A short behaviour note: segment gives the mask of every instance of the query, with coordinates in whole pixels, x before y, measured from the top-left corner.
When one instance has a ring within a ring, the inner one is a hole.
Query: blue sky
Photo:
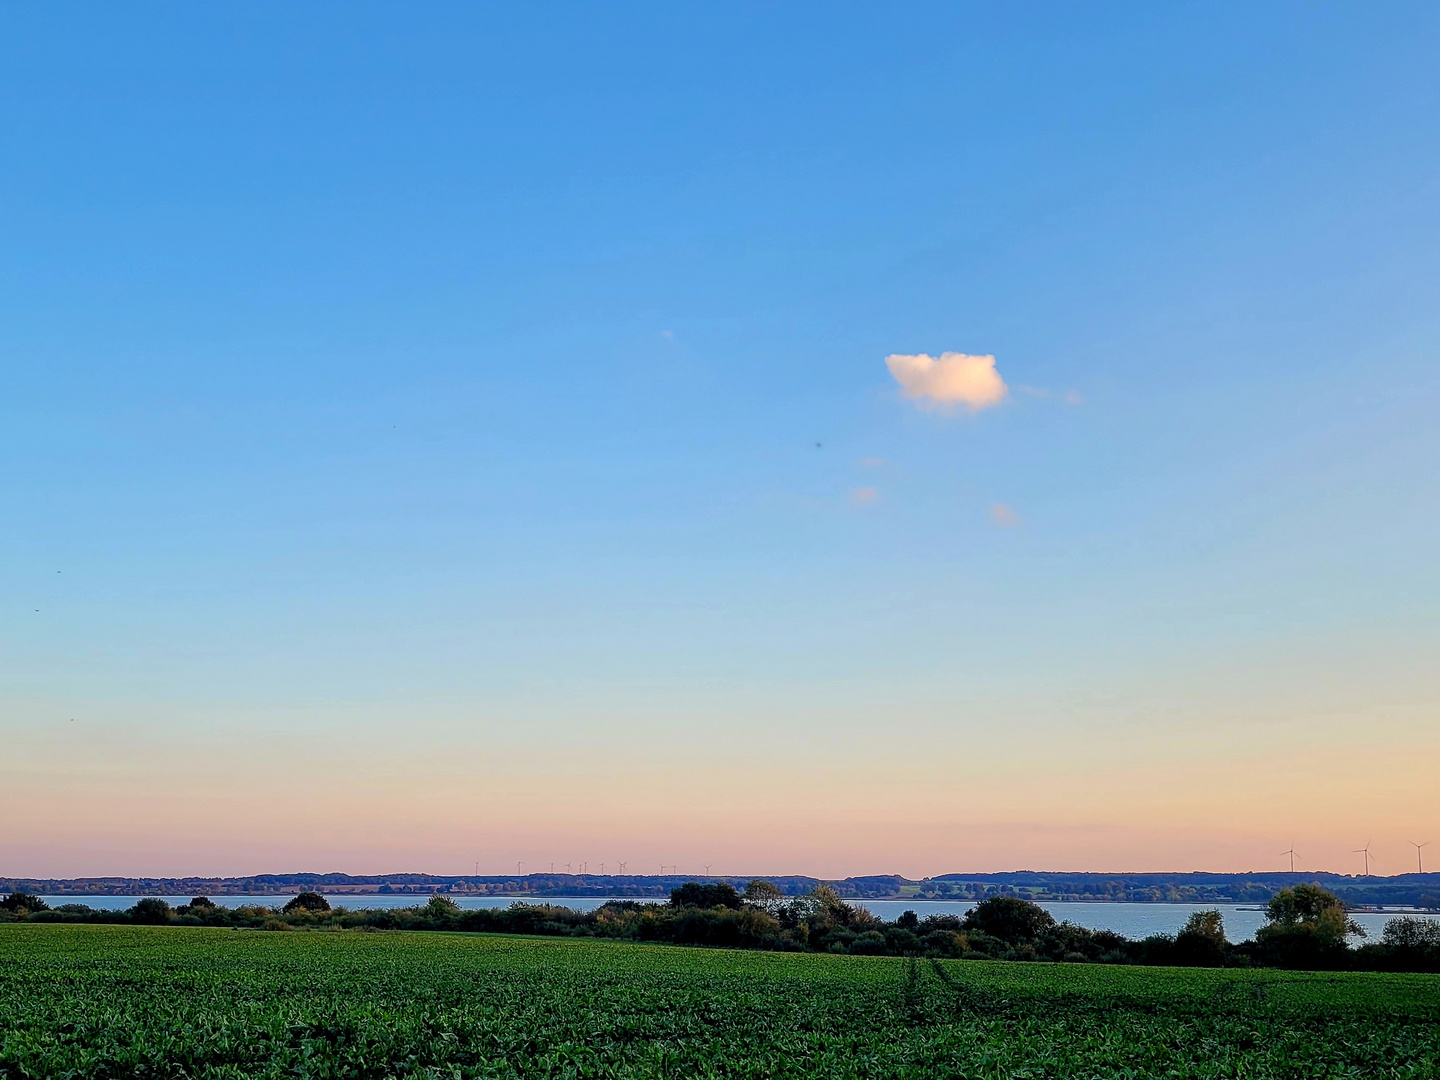
[[[671,6],[389,9],[358,6],[12,12],[0,74],[0,603],[0,780],[34,798],[35,818],[0,854],[18,872],[452,868],[522,859],[636,857],[827,873],[1024,866],[1246,868],[1301,837],[1331,870],[1374,832],[1402,854],[1404,830],[1440,823],[1440,803],[1412,761],[1435,745],[1440,343],[1440,17],[1427,5],[1313,5],[825,6],[687,13]],[[886,369],[889,354],[992,354],[1009,394],[982,410],[916,407]],[[354,823],[328,837],[283,836],[283,805]],[[704,823],[672,818],[688,790],[714,812]],[[179,827],[200,814],[224,824],[219,842]],[[791,827],[777,839],[756,809],[756,791]],[[95,805],[124,808],[100,828]]]

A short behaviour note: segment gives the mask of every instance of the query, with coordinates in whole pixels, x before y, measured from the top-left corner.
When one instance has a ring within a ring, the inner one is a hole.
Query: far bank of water
[[[1254,905],[1078,902],[1040,902],[1056,919],[1096,930],[1111,930],[1133,939],[1153,934],[1177,932],[1195,910],[1218,909],[1223,915],[1227,937],[1232,941],[1249,940],[1264,922],[1264,912]],[[964,901],[904,900],[849,900],[889,921],[908,909],[923,917],[934,914],[964,915],[974,904]],[[594,910],[613,897],[471,897],[450,896],[462,909],[503,908],[517,902],[546,903],[584,911]],[[383,909],[424,905],[429,896],[413,894],[325,894],[332,907]],[[78,902],[100,910],[124,910],[140,899],[136,896],[46,896],[44,900],[52,906]],[[217,896],[210,898],[219,905],[229,907],[248,905],[281,907],[294,893],[289,894]],[[1364,912],[1353,916],[1372,938],[1379,937],[1385,923],[1399,913]],[[190,896],[162,896],[172,907],[188,903]]]

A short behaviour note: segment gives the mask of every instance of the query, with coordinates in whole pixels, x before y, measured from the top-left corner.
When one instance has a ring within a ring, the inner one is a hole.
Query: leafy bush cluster
[[[228,927],[273,930],[317,929],[466,931],[566,937],[594,937],[718,947],[840,954],[1201,967],[1273,967],[1308,970],[1440,971],[1440,923],[1409,917],[1389,921],[1381,941],[1352,949],[1349,938],[1365,936],[1336,897],[1313,884],[1282,890],[1269,902],[1267,923],[1252,942],[1229,943],[1219,911],[1195,911],[1181,932],[1131,940],[1117,933],[1058,922],[1045,909],[1030,901],[1004,896],[985,899],[964,915],[919,916],[908,910],[892,923],[845,901],[823,884],[802,897],[785,897],[771,882],[753,881],[742,894],[727,883],[688,883],[674,890],[668,904],[615,899],[588,913],[546,904],[517,903],[505,909],[462,910],[451,898],[436,894],[424,905],[400,909],[334,909],[316,892],[301,893],[279,909],[259,906],[220,907],[202,895],[174,909],[158,898],[144,898],[127,911],[99,911],[74,903],[51,909],[39,898],[16,892],[0,901],[0,921],[115,923]]]

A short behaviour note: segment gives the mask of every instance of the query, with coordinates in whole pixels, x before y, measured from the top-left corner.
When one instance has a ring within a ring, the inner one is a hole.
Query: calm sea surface
[[[1099,903],[1041,902],[1057,919],[1098,930],[1111,930],[1132,938],[1177,931],[1193,911],[1217,908],[1223,915],[1227,936],[1232,941],[1248,940],[1264,922],[1264,913],[1255,906],[1147,903]],[[868,900],[852,902],[890,921],[907,909],[923,917],[932,914],[963,914],[974,905],[964,901]],[[355,908],[397,908],[426,903],[427,896],[412,894],[358,895],[326,895],[331,905]],[[83,903],[97,910],[122,910],[135,904],[137,896],[44,897],[52,907],[67,903]],[[280,907],[291,897],[287,895],[217,896],[212,900],[222,906],[258,905]],[[451,897],[462,909],[503,908],[517,902],[517,897]],[[597,908],[609,898],[601,897],[529,899],[585,911]],[[1378,937],[1392,913],[1356,913],[1353,918],[1373,937]],[[190,896],[163,896],[173,907],[188,903]]]

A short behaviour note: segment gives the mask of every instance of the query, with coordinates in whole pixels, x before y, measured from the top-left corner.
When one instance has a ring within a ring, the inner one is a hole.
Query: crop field
[[[155,927],[0,925],[0,1078],[81,1077],[642,1077],[1168,1077],[1416,1078],[1440,1075],[1440,976],[1320,974],[897,959],[690,949],[600,941],[425,933],[271,932]]]

